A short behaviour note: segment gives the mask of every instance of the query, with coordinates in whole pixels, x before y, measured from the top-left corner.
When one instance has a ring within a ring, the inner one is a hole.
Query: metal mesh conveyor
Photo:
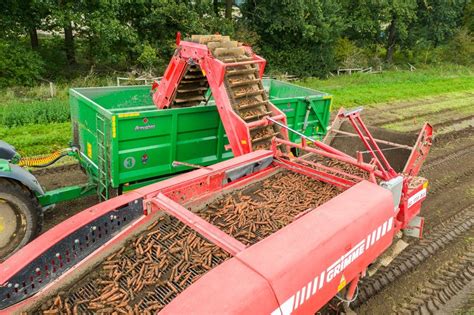
[[[90,273],[69,289],[43,304],[42,310],[46,312],[72,313],[121,312],[138,314],[151,313],[161,309],[202,275],[226,260],[230,255],[202,237],[193,230],[171,216],[164,214],[144,232],[128,242],[124,248],[110,256]],[[307,209],[314,208],[332,198],[340,192],[338,188],[296,173],[281,171],[268,178],[251,184],[242,189],[226,194],[197,210],[197,214],[246,245],[252,245],[292,222],[296,217]]]
[[[105,313],[120,312],[140,314],[153,312],[159,310],[204,273],[221,263],[229,257],[227,253],[218,247],[204,239],[191,229],[173,217],[165,215],[160,218],[142,234],[128,242],[127,246],[109,257],[92,272],[80,281],[72,286],[68,293],[62,294],[44,304],[42,309],[67,313],[93,313],[100,312]]]
[[[248,55],[241,43],[230,40],[229,36],[213,35],[192,35],[191,42],[207,45],[211,54],[217,59],[226,64],[224,82],[232,109],[248,124],[262,119],[266,116],[272,116],[269,100],[264,88],[262,79],[260,78],[258,62]],[[209,86],[205,75],[198,64],[191,63],[187,66],[183,76],[180,81],[172,100],[170,107],[186,107],[198,105],[205,100],[205,94]],[[271,140],[274,136],[282,138],[280,127],[273,125],[250,127],[250,133],[253,150],[264,149],[270,149]]]

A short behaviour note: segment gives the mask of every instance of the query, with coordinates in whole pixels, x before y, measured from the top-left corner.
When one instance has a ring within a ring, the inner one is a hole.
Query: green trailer
[[[50,191],[44,191],[36,179],[24,169],[14,163],[21,160],[15,150],[7,145],[0,143],[0,182],[0,210],[4,213],[11,212],[11,218],[15,218],[15,211],[23,212],[19,217],[26,217],[26,221],[41,221],[43,210],[57,203],[82,197],[86,195],[97,194],[100,200],[105,200],[114,194],[134,189],[198,167],[211,165],[233,157],[232,152],[228,146],[228,141],[215,104],[212,98],[198,106],[172,109],[159,109],[153,104],[149,86],[123,86],[113,87],[76,88],[70,90],[70,100],[72,127],[72,145],[67,154],[75,157],[88,176],[88,184],[64,187]],[[263,81],[270,101],[286,114],[288,126],[316,139],[322,138],[326,134],[329,118],[332,99],[330,95],[284,82],[268,79]],[[19,196],[13,196],[20,186],[28,188],[27,196],[22,196],[23,206],[14,205],[13,200]],[[2,246],[0,242],[0,258],[11,250],[11,246],[2,252]],[[290,140],[296,142],[300,140],[295,134],[290,134]],[[30,232],[23,233],[34,235],[37,227],[32,227]],[[2,225],[2,218],[0,214],[0,233]],[[1,192],[3,186],[7,191]],[[18,243],[17,249],[23,245]],[[5,203],[1,200],[11,200]]]
[[[206,104],[194,107],[158,110],[152,102],[149,86],[129,86],[123,87],[82,88],[71,90],[70,95],[71,112],[73,128],[73,146],[79,148],[79,161],[95,180],[101,198],[107,199],[112,188],[121,191],[130,190],[191,169],[193,165],[207,166],[233,157],[231,150],[227,149],[228,141],[216,107],[212,99]],[[276,80],[264,80],[271,101],[287,115],[288,126],[315,138],[320,138],[325,135],[329,119],[330,95]],[[292,133],[290,141],[300,141]]]

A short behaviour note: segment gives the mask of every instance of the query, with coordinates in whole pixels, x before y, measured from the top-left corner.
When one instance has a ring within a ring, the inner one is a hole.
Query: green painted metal
[[[9,161],[8,161],[4,159],[0,159],[0,171],[5,172],[11,172],[11,169]]]
[[[96,194],[96,190],[97,186],[89,183],[89,184],[80,185],[64,187],[49,191],[42,195],[38,196],[38,200],[41,206],[44,207],[58,203],[66,201],[72,200],[90,195]]]
[[[207,105],[185,108],[158,110],[153,104],[149,86],[124,86],[120,87],[80,88],[70,90],[70,99],[73,128],[73,142],[80,150],[79,160],[98,187],[98,195],[107,200],[109,192],[105,187],[127,189],[134,188],[192,169],[186,166],[172,167],[172,161],[178,161],[201,165],[211,165],[232,157],[232,152],[224,149],[228,141],[216,107],[212,99]],[[263,80],[272,102],[286,113],[289,126],[313,137],[321,137],[325,134],[329,119],[329,112],[331,97],[327,94],[275,80]],[[294,135],[290,135],[292,141],[299,141]]]
[[[287,123],[289,127],[294,129],[316,139],[322,139],[327,132],[327,127],[329,123],[330,113],[330,109],[332,102],[332,96],[328,94],[277,80],[265,79],[264,82],[264,87],[269,93],[269,97],[272,103],[285,113],[287,117]],[[300,137],[293,133],[289,133],[289,140],[293,142],[301,142]]]

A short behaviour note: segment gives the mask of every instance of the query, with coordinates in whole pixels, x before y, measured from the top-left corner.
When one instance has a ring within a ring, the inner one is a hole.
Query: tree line
[[[473,47],[473,20],[474,4],[469,0],[212,0],[2,0],[0,7],[0,85],[34,84],[38,78],[59,79],[83,75],[91,71],[106,73],[135,69],[139,71],[154,71],[157,75],[164,69],[174,49],[175,34],[179,31],[184,35],[212,33],[226,34],[250,45],[269,61],[268,70],[274,72],[285,72],[301,76],[324,76],[338,67],[360,67],[399,63],[427,63],[448,62],[472,65]]]

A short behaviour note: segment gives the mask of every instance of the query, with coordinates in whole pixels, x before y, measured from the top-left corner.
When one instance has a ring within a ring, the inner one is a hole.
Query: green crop
[[[23,126],[33,124],[42,124],[66,122],[70,120],[70,111],[67,101],[55,100],[46,100],[42,101],[36,100],[31,101],[15,102],[9,102],[6,104],[0,106],[0,122],[2,126],[7,127]]]

